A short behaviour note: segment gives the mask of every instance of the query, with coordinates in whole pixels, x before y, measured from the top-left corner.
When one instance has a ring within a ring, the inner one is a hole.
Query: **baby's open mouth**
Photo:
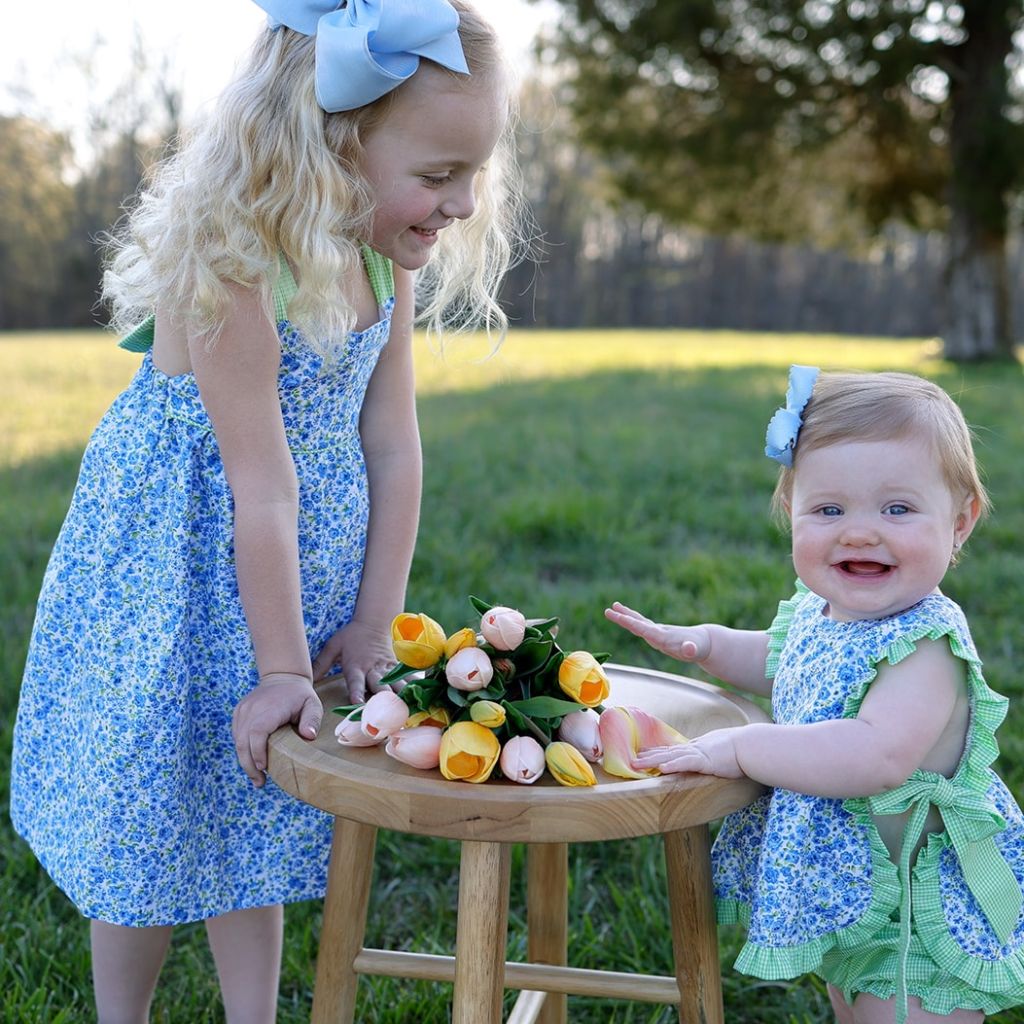
[[[839,563],[839,567],[845,572],[855,576],[872,577],[881,576],[885,575],[892,570],[893,566],[885,564],[871,561],[846,561]]]

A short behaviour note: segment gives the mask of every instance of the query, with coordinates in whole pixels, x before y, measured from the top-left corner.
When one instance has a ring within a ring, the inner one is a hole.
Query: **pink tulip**
[[[641,779],[661,774],[657,768],[641,769],[635,765],[635,756],[641,750],[656,746],[672,745],[687,742],[685,737],[667,724],[638,707],[608,707],[600,715],[599,730],[604,749],[603,768],[610,774],[629,779]]]
[[[599,729],[599,715],[590,708],[568,714],[563,718],[558,730],[559,739],[567,742],[578,749],[588,762],[597,763],[603,755],[603,746]]]
[[[362,731],[376,742],[386,738],[403,727],[409,715],[409,707],[394,691],[382,690],[370,697],[363,707],[361,722]]]
[[[399,761],[419,769],[430,769],[437,768],[439,764],[442,729],[434,726],[419,726],[401,729],[389,737],[385,750],[388,755]]]
[[[522,784],[532,784],[543,774],[545,767],[545,759],[544,750],[538,742],[529,736],[514,736],[505,743],[500,758],[500,766],[503,773],[509,779]]]
[[[445,667],[445,674],[449,684],[459,690],[469,692],[484,688],[489,684],[493,676],[493,666],[487,654],[478,647],[466,647],[456,652],[448,661]]]
[[[353,711],[336,726],[335,735],[339,744],[356,747],[364,747],[376,745],[385,737],[374,738],[363,732],[361,721],[353,720],[352,715],[357,712]]]
[[[524,638],[526,626],[525,616],[517,610],[501,606],[495,606],[482,616],[480,631],[486,641],[498,650],[513,650],[521,644]]]

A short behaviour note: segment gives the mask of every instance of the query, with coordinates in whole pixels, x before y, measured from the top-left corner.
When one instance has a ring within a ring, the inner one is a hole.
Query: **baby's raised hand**
[[[605,611],[605,618],[644,640],[657,650],[681,661],[701,663],[710,655],[711,645],[707,630],[702,627],[686,627],[657,623],[617,601]]]
[[[739,765],[735,749],[735,737],[738,729],[726,728],[707,733],[688,743],[669,746],[648,748],[639,752],[633,759],[633,765],[638,768],[658,767],[662,773],[677,773],[688,772],[706,774],[724,778],[741,778],[744,774]]]

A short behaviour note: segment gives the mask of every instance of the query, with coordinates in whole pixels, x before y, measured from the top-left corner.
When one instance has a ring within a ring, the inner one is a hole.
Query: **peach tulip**
[[[467,647],[455,653],[445,666],[445,675],[449,684],[458,690],[470,692],[484,688],[489,684],[493,676],[493,666],[487,654],[478,647]]]
[[[560,688],[576,701],[588,707],[594,707],[606,700],[610,692],[610,681],[601,666],[591,654],[585,651],[576,651],[565,656],[559,667],[558,680]]]
[[[500,744],[493,731],[471,721],[462,721],[454,724],[443,732],[440,745],[439,768],[446,779],[478,783],[487,781],[491,774],[500,754]]]
[[[427,669],[436,664],[444,653],[446,640],[444,631],[438,623],[424,614],[401,613],[393,620],[391,628],[392,644],[396,658],[403,664],[416,669]]]
[[[373,737],[363,732],[361,722],[352,718],[357,711],[353,711],[336,726],[335,735],[338,742],[343,745],[359,747],[373,746],[382,741],[385,737]]]
[[[409,715],[408,705],[392,690],[386,689],[373,694],[364,705],[360,724],[363,732],[376,740],[383,740],[404,726]]]
[[[432,769],[438,767],[440,759],[440,749],[443,731],[440,727],[423,725],[411,728],[404,728],[391,735],[388,739],[385,752],[394,759],[419,769]]]
[[[477,637],[475,632],[471,629],[467,627],[457,631],[446,639],[444,651],[446,657],[450,658],[461,649],[468,647],[476,646]]]
[[[673,745],[687,742],[687,738],[666,723],[642,709],[631,707],[610,707],[600,714],[599,729],[604,748],[603,768],[609,773],[623,778],[638,779],[660,775],[658,768],[640,769],[635,766],[634,759],[638,752],[651,747]]]
[[[410,729],[421,726],[436,726],[443,729],[447,727],[451,721],[449,712],[446,708],[435,705],[426,710],[416,712],[409,716],[402,728]]]
[[[506,717],[505,709],[497,702],[485,700],[477,700],[470,704],[470,715],[472,720],[490,729],[498,729],[505,723]]]
[[[508,740],[502,749],[500,760],[500,766],[503,773],[510,780],[523,784],[532,784],[543,774],[545,767],[545,759],[544,750],[536,740],[529,736],[515,736]]]
[[[494,606],[482,616],[480,631],[486,641],[498,650],[512,651],[521,644],[524,638],[526,626],[525,616],[517,610],[502,606]]]
[[[561,740],[549,743],[544,752],[547,768],[560,784],[575,787],[596,785],[596,778],[590,765],[580,752],[572,745]]]
[[[588,708],[577,712],[571,712],[564,717],[558,729],[558,738],[576,747],[590,763],[596,763],[602,758],[603,746],[599,729],[599,715],[593,710]]]

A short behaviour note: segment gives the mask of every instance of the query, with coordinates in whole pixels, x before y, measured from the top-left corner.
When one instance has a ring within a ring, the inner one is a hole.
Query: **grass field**
[[[426,476],[422,525],[407,604],[454,628],[470,618],[465,594],[477,593],[536,615],[558,614],[574,645],[613,652],[615,660],[673,670],[672,663],[604,622],[600,610],[616,597],[665,621],[719,621],[750,629],[765,625],[792,584],[787,542],[767,518],[774,466],[761,455],[765,423],[784,393],[788,363],[913,371],[932,377],[957,397],[974,426],[996,512],[977,532],[945,588],[968,612],[990,684],[1013,700],[1001,738],[1000,770],[1019,797],[1024,797],[1024,704],[1021,684],[1024,504],[1024,377],[1011,366],[956,368],[939,360],[933,342],[719,333],[619,332],[514,333],[497,356],[481,363],[479,344],[454,345],[442,363],[423,346],[417,355]],[[35,598],[48,553],[67,506],[87,433],[138,363],[100,333],[0,336],[0,782],[7,793],[11,728]],[[0,1022],[81,1022],[92,1017],[86,928],[3,817],[0,835]],[[671,943],[664,903],[664,868],[656,842],[640,840],[571,848],[570,958],[576,966],[671,973]],[[453,943],[458,847],[445,841],[382,835],[367,941],[371,945],[448,953]],[[729,1024],[814,1024],[831,1020],[822,988],[811,980],[782,984],[757,982],[729,970],[741,938],[729,928],[720,934]],[[180,928],[158,991],[153,1021],[193,1024],[222,1021],[213,970],[200,926]],[[443,1024],[450,990],[440,985],[363,981],[357,1019],[368,1024]],[[289,909],[279,1021],[286,1024],[307,1020],[319,918],[317,905]],[[668,1007],[572,999],[569,1013],[576,1024],[665,1024],[673,1019]],[[514,860],[509,958],[522,956],[524,940],[521,860]],[[1024,1024],[1023,1009],[992,1018],[998,1024]]]

